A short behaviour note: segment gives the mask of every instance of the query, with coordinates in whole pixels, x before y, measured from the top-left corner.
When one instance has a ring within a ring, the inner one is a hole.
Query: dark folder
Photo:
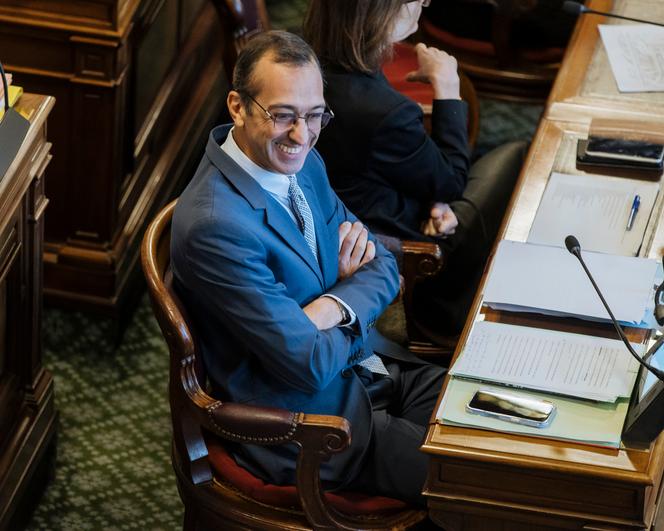
[[[9,92],[4,70],[0,62],[0,73],[4,90],[5,111],[4,115],[0,121],[0,180],[3,178],[19,150],[27,134],[30,124],[26,119],[13,109],[9,107]]]

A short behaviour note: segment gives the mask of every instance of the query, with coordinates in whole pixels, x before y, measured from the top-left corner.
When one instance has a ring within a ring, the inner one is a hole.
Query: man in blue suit
[[[313,147],[320,132],[332,115],[325,105],[320,67],[310,47],[297,36],[284,32],[267,32],[252,39],[238,58],[227,103],[233,123],[213,129],[198,171],[179,199],[173,218],[171,253],[175,285],[193,319],[214,395],[222,400],[279,407],[307,413],[339,415],[351,421],[352,443],[349,449],[330,460],[320,472],[326,486],[351,488],[422,503],[421,488],[427,472],[427,457],[418,451],[442,382],[443,370],[421,361],[376,333],[374,322],[399,292],[399,278],[395,260],[342,204],[329,186],[323,162]],[[239,445],[232,450],[238,463],[272,484],[293,484],[297,448]],[[367,387],[389,378],[390,398],[388,405],[372,404]]]

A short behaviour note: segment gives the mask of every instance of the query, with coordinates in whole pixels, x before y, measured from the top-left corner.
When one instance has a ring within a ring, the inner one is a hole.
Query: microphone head
[[[579,256],[581,251],[580,243],[576,237],[572,235],[568,235],[565,239],[565,245],[567,249],[570,253],[574,255]]]
[[[586,9],[584,5],[578,2],[568,0],[563,3],[562,8],[563,11],[570,14],[577,15],[584,13]]]

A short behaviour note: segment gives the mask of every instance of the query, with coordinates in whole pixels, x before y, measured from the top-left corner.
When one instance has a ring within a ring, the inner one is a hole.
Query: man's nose
[[[311,133],[304,117],[299,117],[295,123],[291,128],[289,132],[289,136],[292,141],[297,143],[303,145],[307,144],[310,138]]]

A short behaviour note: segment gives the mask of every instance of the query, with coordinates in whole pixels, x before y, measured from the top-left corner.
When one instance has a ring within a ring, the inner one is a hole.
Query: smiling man
[[[443,370],[421,361],[377,334],[373,323],[399,292],[396,262],[343,205],[330,188],[321,158],[313,148],[321,130],[333,117],[324,100],[321,71],[314,53],[298,36],[283,32],[266,32],[251,40],[238,58],[227,103],[233,123],[213,129],[197,172],[179,200],[173,218],[171,256],[176,288],[192,317],[214,395],[222,400],[277,407],[308,413],[339,415],[348,419],[352,427],[352,446],[326,463],[320,474],[327,488],[349,487],[423,503],[420,492],[427,469],[427,457],[418,451],[442,381]],[[297,447],[236,445],[232,453],[239,464],[271,484],[293,484]],[[389,391],[378,404],[368,391],[378,382]]]

